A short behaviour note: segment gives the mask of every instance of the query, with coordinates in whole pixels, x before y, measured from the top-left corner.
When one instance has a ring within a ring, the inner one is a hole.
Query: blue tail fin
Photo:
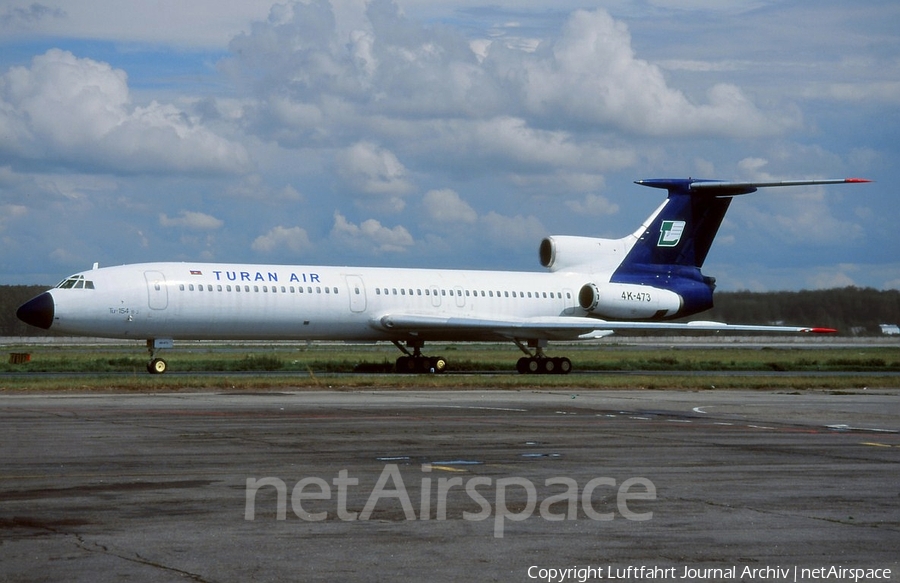
[[[678,293],[684,302],[678,315],[685,315],[709,309],[712,305],[712,294],[715,287],[715,278],[702,276],[701,269],[733,196],[756,191],[753,186],[696,190],[691,186],[698,184],[728,184],[686,179],[639,180],[638,184],[668,190],[668,200],[644,226],[643,232],[635,232],[636,241],[610,280],[617,282],[664,287]]]
[[[728,182],[709,180],[688,179],[657,179],[636,181],[641,185],[668,190],[667,202],[633,235],[633,245],[612,276],[610,281],[662,287],[679,293],[684,303],[678,315],[687,315],[712,307],[712,292],[715,286],[714,278],[703,276],[700,271],[733,196],[755,192],[759,187],[771,187],[871,182],[861,178],[804,180],[769,182]]]
[[[730,204],[732,195],[756,191],[752,187],[736,190],[729,190],[723,193],[717,189],[710,193],[691,189],[692,184],[702,183],[717,184],[710,181],[698,181],[689,179],[671,180],[642,180],[638,184],[669,190],[667,202],[650,222],[623,262],[622,267],[678,266],[699,269],[703,264],[723,218]]]

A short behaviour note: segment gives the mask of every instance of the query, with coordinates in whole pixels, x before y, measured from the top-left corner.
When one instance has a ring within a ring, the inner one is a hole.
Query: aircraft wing
[[[656,330],[721,331],[834,333],[835,329],[816,327],[751,325],[734,325],[712,321],[672,322],[628,321],[610,321],[586,317],[545,317],[500,319],[473,317],[449,317],[400,313],[384,315],[372,321],[374,327],[389,331],[424,334],[444,333],[461,336],[467,333],[480,337],[491,336],[508,339],[518,339],[537,338],[553,340],[565,340],[597,338],[608,335],[617,330]]]

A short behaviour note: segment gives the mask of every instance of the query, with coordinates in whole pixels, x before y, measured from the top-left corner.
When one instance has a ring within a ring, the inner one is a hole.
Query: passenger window
[[[338,293],[338,289],[337,287],[333,287],[333,292],[334,294],[338,294],[339,292]]]
[[[308,286],[307,289],[307,293],[313,293],[312,291],[312,287],[310,286]]]
[[[316,293],[320,294],[322,293],[321,288],[322,287],[317,286],[316,289]]]
[[[184,284],[180,284],[179,286],[179,290],[181,291],[185,291],[185,286]]]

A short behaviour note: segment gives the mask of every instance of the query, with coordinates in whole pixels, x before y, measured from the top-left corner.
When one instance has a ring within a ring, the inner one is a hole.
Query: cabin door
[[[147,284],[148,294],[148,299],[149,307],[154,310],[163,310],[167,308],[168,302],[168,298],[166,282],[164,274],[158,271],[145,271],[144,275]]]
[[[350,300],[350,310],[355,313],[360,313],[366,310],[367,303],[365,286],[361,276],[355,275],[346,275],[345,278],[347,284]]]

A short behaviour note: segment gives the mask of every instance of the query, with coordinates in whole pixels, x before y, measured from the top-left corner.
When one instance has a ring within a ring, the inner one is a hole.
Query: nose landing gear
[[[166,361],[164,359],[156,357],[156,351],[163,348],[172,348],[175,342],[171,339],[147,339],[147,345],[150,356],[150,361],[148,362],[147,369],[150,374],[163,374],[168,368]]]

